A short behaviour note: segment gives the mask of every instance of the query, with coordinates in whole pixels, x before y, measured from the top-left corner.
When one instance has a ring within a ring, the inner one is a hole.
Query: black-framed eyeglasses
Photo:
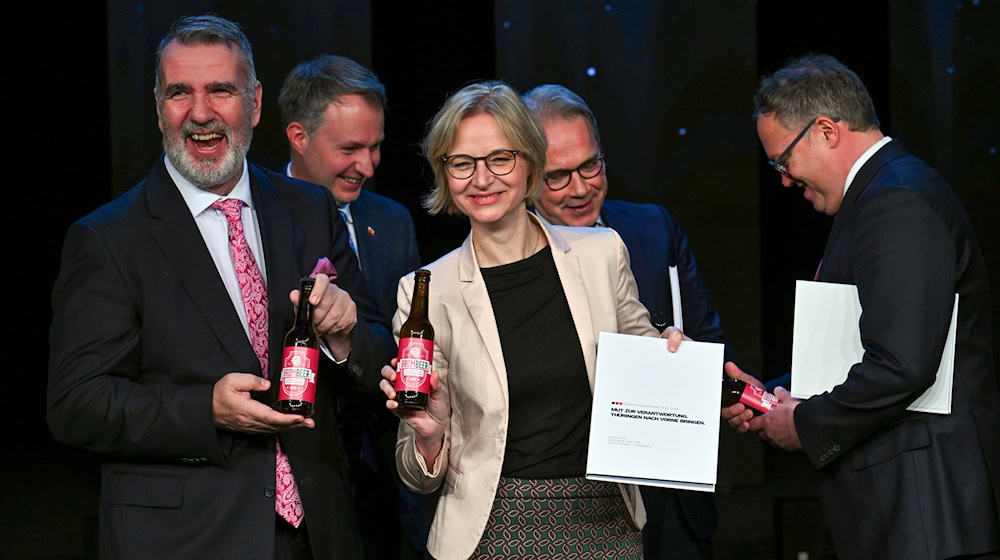
[[[544,178],[545,183],[548,188],[554,191],[558,191],[568,186],[573,172],[578,173],[582,179],[588,179],[593,178],[600,174],[603,168],[605,157],[602,153],[584,162],[576,168],[571,170],[556,170],[545,173]]]
[[[477,162],[483,160],[487,169],[496,176],[503,176],[512,172],[516,164],[516,157],[519,151],[500,149],[492,152],[485,156],[478,157],[462,154],[457,154],[449,156],[441,156],[441,160],[450,176],[456,179],[463,180],[472,177],[475,173]]]
[[[815,117],[808,123],[781,154],[775,160],[768,160],[768,164],[776,171],[785,177],[792,178],[785,163],[794,147],[804,136],[819,117]],[[840,119],[836,117],[831,117],[832,122],[839,122]]]
[[[807,132],[815,122],[815,118],[808,123],[787,147],[775,160],[768,160],[768,164],[776,171],[782,175],[791,178],[789,171],[785,163],[791,152],[795,146]]]

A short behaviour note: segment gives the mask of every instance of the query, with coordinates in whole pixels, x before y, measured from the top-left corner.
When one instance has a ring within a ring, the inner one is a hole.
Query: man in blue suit
[[[381,157],[380,148],[384,138],[384,109],[387,100],[384,87],[370,70],[345,57],[333,55],[323,55],[298,65],[286,78],[279,96],[279,107],[290,150],[290,162],[285,172],[290,176],[321,185],[330,190],[348,227],[352,244],[371,292],[389,322],[396,311],[396,290],[399,279],[421,265],[411,216],[403,206],[390,199],[362,188],[365,181],[373,176]]]
[[[605,159],[601,149],[596,119],[589,107],[577,94],[560,85],[541,85],[526,93],[523,98],[545,129],[547,141],[545,176],[546,187],[536,205],[536,211],[553,224],[576,226],[603,226],[615,228],[627,246],[641,301],[648,309],[654,326],[661,331],[672,324],[678,327],[694,340],[725,343],[719,317],[699,276],[693,253],[683,232],[669,213],[660,206],[605,199],[607,188]],[[712,494],[647,487],[640,487],[649,518],[643,533],[645,558],[712,558],[710,535],[718,525],[718,516]]]
[[[391,322],[395,310],[398,279],[421,266],[412,218],[401,204],[362,188],[380,162],[380,147],[384,137],[385,88],[370,70],[345,57],[333,55],[321,55],[295,67],[285,80],[279,96],[279,107],[290,150],[290,162],[285,171],[289,176],[325,186],[332,193],[349,234],[350,240],[370,292],[387,322]],[[394,449],[397,419],[385,410],[383,401],[363,404],[344,401],[341,431],[348,451],[355,497],[368,558],[389,558],[423,549],[426,538],[418,498],[400,485],[395,472]],[[413,547],[406,546],[391,516],[378,508],[398,502],[402,505],[403,526]]]

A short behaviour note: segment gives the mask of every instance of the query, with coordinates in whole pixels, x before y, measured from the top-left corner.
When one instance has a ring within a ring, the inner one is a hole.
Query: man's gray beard
[[[251,143],[253,131],[248,119],[245,133],[238,138],[229,127],[220,124],[212,127],[208,130],[224,134],[229,145],[227,152],[219,164],[206,168],[205,163],[212,164],[215,160],[207,158],[195,158],[185,149],[186,138],[195,130],[205,132],[207,128],[184,124],[178,132],[178,142],[172,142],[166,133],[163,134],[163,148],[172,165],[191,183],[206,190],[224,183],[242,171],[243,161]]]

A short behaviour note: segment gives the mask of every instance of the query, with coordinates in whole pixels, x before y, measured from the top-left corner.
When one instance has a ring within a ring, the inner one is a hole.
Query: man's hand
[[[801,445],[794,422],[794,409],[799,405],[800,401],[791,397],[790,393],[782,387],[777,387],[774,394],[779,400],[779,404],[769,412],[750,421],[749,424],[750,430],[758,431],[761,439],[783,449],[791,451],[801,449]]]
[[[272,433],[299,427],[313,428],[315,424],[314,420],[300,415],[280,413],[265,405],[252,399],[249,391],[265,391],[270,387],[270,381],[248,373],[228,373],[215,384],[213,392],[213,414],[216,427],[234,431],[252,433]]]
[[[737,403],[722,409],[721,415],[723,420],[727,421],[731,426],[739,432],[743,433],[751,429],[750,421],[753,417],[753,411],[741,403]],[[726,362],[724,368],[725,374],[732,378],[743,381],[750,385],[763,389],[764,385],[753,376],[744,372],[733,362]]]
[[[394,389],[394,384],[397,374],[394,368],[399,360],[393,359],[390,366],[384,366],[381,371],[384,378],[378,385],[387,397],[386,407],[411,427],[416,432],[416,446],[429,468],[433,465],[442,447],[445,428],[449,420],[451,408],[447,398],[440,389],[439,376],[436,370],[432,371],[430,378],[430,390],[427,407],[423,411],[400,408],[395,399],[396,393]]]
[[[667,340],[668,351],[672,353],[677,351],[680,345],[683,340],[693,340],[683,334],[683,333],[680,329],[675,326],[669,326],[661,333],[660,337]]]
[[[325,274],[316,274],[315,283],[309,301],[314,306],[312,317],[314,327],[318,335],[323,337],[334,357],[338,360],[346,359],[351,349],[351,335],[354,327],[358,322],[356,305],[348,293],[330,282],[330,278]],[[299,290],[295,289],[290,294],[290,301],[297,307],[299,303]]]

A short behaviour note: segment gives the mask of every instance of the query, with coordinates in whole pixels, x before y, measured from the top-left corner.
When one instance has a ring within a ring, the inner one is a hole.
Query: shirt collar
[[[845,195],[851,184],[855,176],[861,168],[879,149],[892,140],[891,136],[884,136],[883,138],[874,144],[867,150],[863,153],[853,165],[846,179],[844,189]]]
[[[193,216],[198,216],[217,201],[229,198],[236,198],[242,200],[248,207],[253,208],[246,160],[244,157],[242,173],[239,180],[231,192],[224,196],[218,195],[208,190],[198,187],[184,177],[173,165],[169,158],[164,155],[164,162],[168,173],[174,182]]]

